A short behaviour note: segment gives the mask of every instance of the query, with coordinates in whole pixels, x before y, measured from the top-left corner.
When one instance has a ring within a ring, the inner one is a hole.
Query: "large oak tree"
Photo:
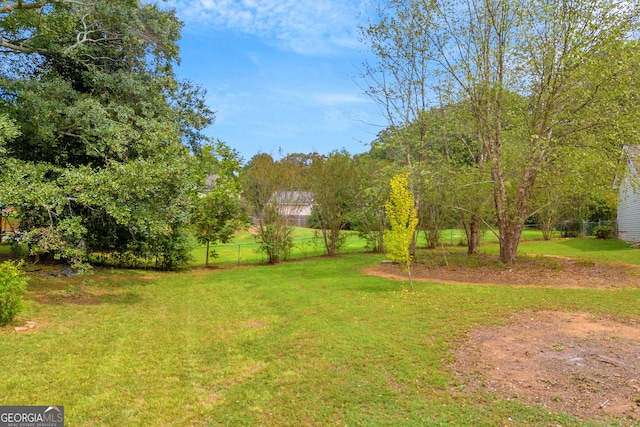
[[[188,205],[195,189],[189,148],[196,150],[203,137],[199,132],[212,121],[213,113],[204,105],[202,93],[197,86],[176,80],[173,69],[179,60],[177,43],[182,25],[172,11],[164,11],[153,5],[133,0],[60,0],[26,1],[18,0],[0,5],[0,56],[0,109],[18,128],[20,135],[6,140],[2,147],[0,186],[3,202],[13,205],[19,215],[33,254],[83,262],[90,253],[101,252],[123,262],[143,259],[156,262],[159,267],[171,268],[185,261],[189,253],[185,231],[188,224]]]

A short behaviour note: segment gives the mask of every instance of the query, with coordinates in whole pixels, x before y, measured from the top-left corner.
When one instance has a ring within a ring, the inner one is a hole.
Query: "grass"
[[[267,259],[266,255],[260,251],[259,245],[255,241],[255,237],[247,232],[241,232],[228,244],[211,245],[211,251],[216,253],[217,257],[210,257],[210,267],[225,267],[243,265],[254,265],[266,263]],[[326,252],[322,236],[319,231],[307,228],[294,227],[293,231],[294,243],[289,259],[296,260],[326,255]],[[356,232],[343,230],[342,234],[346,237],[344,246],[340,250],[340,254],[367,252],[366,241],[358,236]],[[460,251],[464,250],[463,243],[465,239],[464,232],[458,229],[451,229],[442,231],[442,244]],[[193,260],[188,264],[188,268],[203,268],[205,265],[206,247],[193,242],[195,247],[192,252]],[[486,231],[482,237],[483,251],[490,253],[496,253],[497,238],[491,231]],[[522,235],[522,241],[534,241],[543,239],[539,230],[525,230]],[[13,256],[10,245],[0,245],[0,260],[9,258]],[[424,233],[420,233],[418,237],[418,246],[425,246],[425,241]]]
[[[460,245],[464,247],[466,240],[465,232],[461,229],[448,229],[441,232],[441,240],[444,245],[449,246],[456,246]],[[540,240],[544,239],[540,230],[532,229],[523,230],[521,239],[524,241]],[[492,230],[484,230],[481,236],[481,245],[488,245],[498,243],[498,237]],[[498,229],[494,229],[495,233],[497,233]],[[555,233],[554,236],[558,235],[560,233]]]
[[[634,249],[632,245],[626,242],[617,239],[599,240],[591,237],[589,238],[580,238],[556,239],[548,241],[539,240],[522,242],[518,250],[518,254],[535,255],[548,255],[572,257],[584,260],[599,261],[605,261],[632,264],[640,264],[640,251]],[[489,246],[483,249],[488,253],[498,253],[500,249],[496,246]]]
[[[640,264],[640,252],[634,250],[631,244],[615,239],[605,240],[597,240],[593,238],[579,239],[556,239],[544,241],[540,230],[523,230],[518,253],[522,260],[525,255],[550,255],[574,257],[586,261],[608,261],[635,264]],[[214,267],[225,267],[241,265],[253,265],[265,263],[267,258],[259,251],[259,247],[252,235],[245,232],[235,237],[232,243],[213,246],[219,257],[210,259],[210,265]],[[302,259],[321,256],[325,254],[323,239],[316,230],[305,228],[294,228],[295,243],[290,259]],[[465,252],[467,247],[461,244],[465,239],[463,230],[451,229],[442,231],[442,243],[448,252]],[[344,254],[366,252],[366,242],[353,232],[345,231],[347,237],[345,246],[340,252]],[[485,231],[481,240],[480,253],[491,254],[499,253],[498,238],[490,231]],[[189,266],[200,268],[205,266],[205,247],[198,247],[193,251],[194,259]],[[497,263],[486,258],[470,258],[460,261],[471,267],[475,264]],[[419,233],[418,248],[425,246],[424,233]],[[432,257],[425,258],[421,256],[419,262],[434,262]],[[445,263],[444,257],[436,263]]]
[[[267,262],[268,258],[261,251],[253,235],[243,232],[236,235],[231,243],[212,246],[212,249],[216,251],[218,257],[210,259],[210,265],[219,267],[228,266],[261,264]],[[294,246],[289,258],[294,260],[320,256],[326,254],[323,239],[319,231],[307,228],[295,227],[293,232]],[[345,245],[339,252],[344,253],[362,252],[366,251],[366,241],[358,237],[357,233],[350,231],[342,231],[346,237]],[[201,268],[205,266],[206,247],[198,245],[193,252],[194,260],[190,263],[191,267]]]
[[[527,234],[523,234],[518,250],[518,261],[523,262],[535,258],[538,263],[543,262],[552,263],[552,261],[541,257],[549,255],[575,258],[581,265],[592,266],[594,262],[609,262],[640,265],[640,250],[634,249],[632,244],[617,239],[599,240],[592,237],[584,238],[557,238],[547,241],[543,240],[540,232],[535,230],[527,230]],[[455,257],[456,261],[467,267],[472,267],[481,265],[499,268],[504,267],[497,259],[481,256],[485,254],[495,255],[499,253],[500,249],[497,241],[492,240],[482,244],[479,249],[480,257],[465,257],[459,256]],[[442,255],[443,251],[450,255],[462,254],[466,253],[466,247],[460,246],[447,246],[435,250],[418,253],[418,261],[430,265],[445,265],[446,261]]]
[[[6,244],[0,244],[0,261],[3,261],[12,257],[12,253],[10,245]]]
[[[30,333],[16,334],[10,327],[0,331],[0,364],[5,367],[0,382],[2,405],[64,405],[67,425],[234,425],[251,426],[406,425],[589,425],[566,416],[485,395],[466,396],[448,368],[452,352],[477,325],[504,323],[513,313],[523,310],[583,310],[639,320],[640,290],[624,289],[615,290],[523,288],[415,283],[415,292],[409,294],[406,283],[361,274],[362,269],[381,262],[383,255],[350,254],[335,258],[315,258],[276,265],[166,273],[98,269],[87,286],[77,277],[54,277],[46,267],[32,272],[29,309],[21,318],[38,324]],[[70,287],[79,291],[69,296]]]
[[[259,247],[253,236],[246,232],[242,232],[237,235],[231,243],[212,246],[218,257],[210,259],[210,266],[224,267],[242,265],[252,265],[265,263],[267,259],[265,255],[259,251]],[[318,230],[296,227],[294,231],[294,246],[289,259],[300,259],[321,256],[326,253],[321,235]],[[346,243],[339,253],[357,253],[366,251],[366,241],[358,236],[354,231],[342,231],[346,237]],[[451,247],[459,247],[463,250],[461,243],[466,239],[463,230],[455,229],[442,231],[442,244]],[[206,250],[204,246],[198,246],[193,252],[194,260],[190,263],[190,267],[200,268],[205,266],[205,258]],[[542,233],[537,230],[524,230],[522,237],[522,241],[542,240]],[[483,245],[490,246],[498,242],[497,238],[491,231],[486,231],[481,240]],[[420,233],[418,239],[418,247],[425,244],[424,233]]]

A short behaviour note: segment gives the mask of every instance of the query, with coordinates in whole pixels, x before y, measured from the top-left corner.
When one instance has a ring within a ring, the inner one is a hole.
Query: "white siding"
[[[287,191],[281,192],[274,192],[270,199],[270,203],[275,203],[278,212],[290,222],[298,226],[308,226],[308,219],[311,214],[313,206],[313,193],[309,192]]]
[[[636,243],[640,243],[640,196],[638,193],[638,186],[633,185],[631,180],[636,177],[637,173],[632,164],[628,171],[633,173],[627,173],[620,186],[619,193],[617,221],[618,237],[622,240]],[[634,177],[629,177],[634,174]]]

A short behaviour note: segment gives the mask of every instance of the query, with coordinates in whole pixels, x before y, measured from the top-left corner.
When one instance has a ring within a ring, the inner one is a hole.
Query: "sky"
[[[358,24],[366,22],[368,0],[169,0],[164,4],[175,9],[184,26],[180,43],[181,63],[177,70],[178,78],[190,80],[207,90],[206,104],[217,113],[215,121],[204,133],[222,141],[238,151],[246,162],[257,153],[267,153],[278,157],[282,154],[316,152],[323,154],[344,149],[353,154],[368,151],[370,143],[386,124],[378,106],[361,90],[362,82],[358,77],[363,63],[369,54],[359,41]]]

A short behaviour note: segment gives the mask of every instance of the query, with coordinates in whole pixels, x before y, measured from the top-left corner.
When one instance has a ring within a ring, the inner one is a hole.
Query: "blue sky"
[[[216,112],[216,121],[205,133],[225,142],[240,152],[245,161],[260,152],[278,155],[280,149],[285,153],[307,153],[315,151],[324,154],[345,148],[352,154],[368,151],[368,145],[385,124],[377,105],[365,95],[355,82],[367,54],[365,47],[358,42],[358,24],[366,20],[368,0],[170,0],[165,3],[175,9],[180,19],[185,23],[180,44],[182,62],[177,71],[179,77],[191,80],[207,90],[207,105]]]

